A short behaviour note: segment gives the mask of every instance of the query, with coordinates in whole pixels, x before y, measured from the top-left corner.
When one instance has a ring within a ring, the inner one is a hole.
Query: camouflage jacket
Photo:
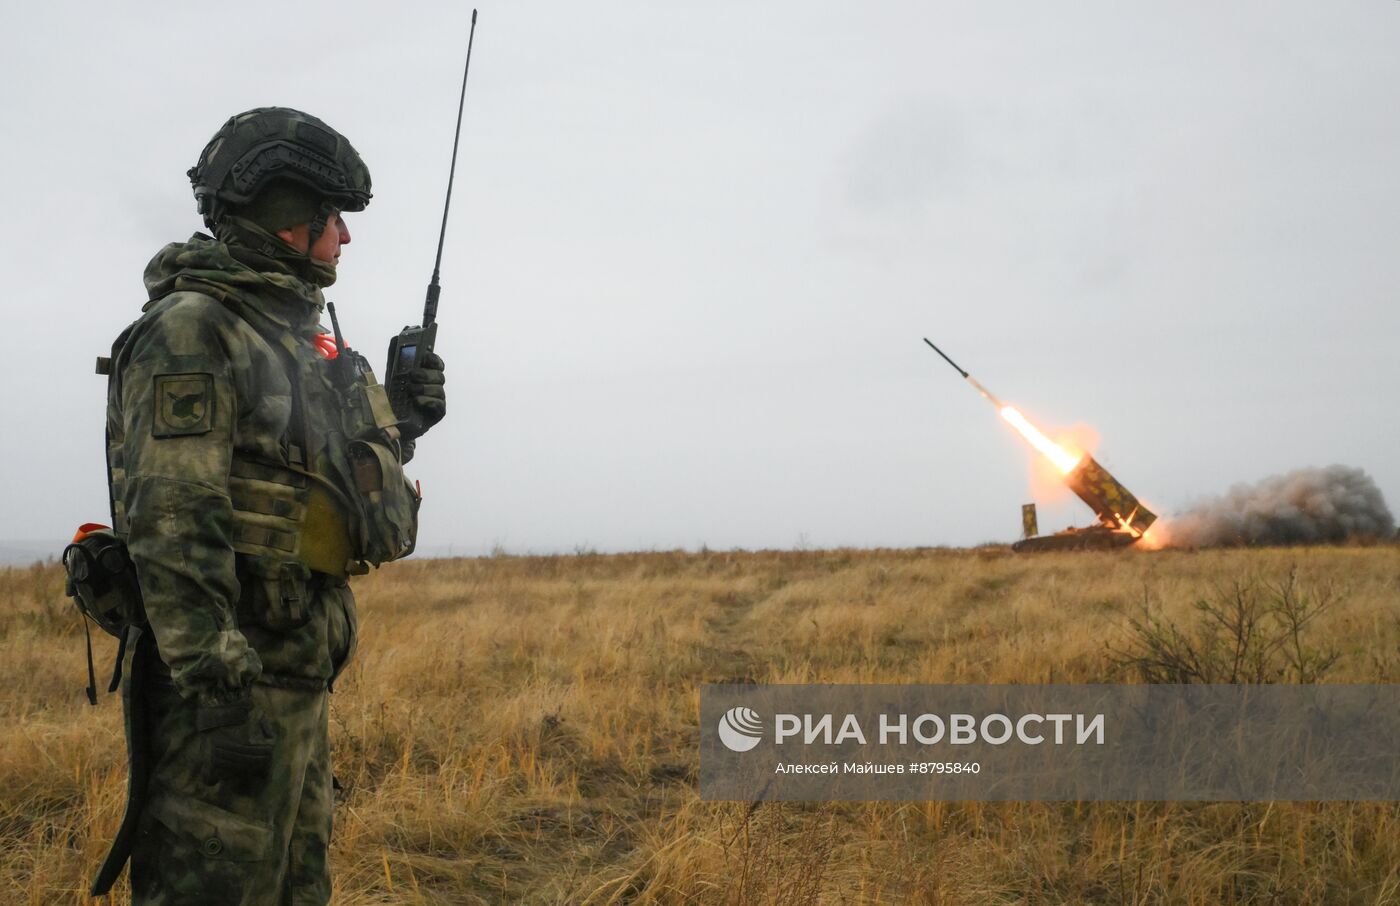
[[[108,410],[108,455],[115,531],[126,540],[140,583],[145,611],[160,653],[182,695],[208,704],[228,700],[257,678],[294,685],[324,683],[333,678],[333,648],[354,626],[353,601],[348,594],[320,595],[324,583],[342,586],[342,579],[311,572],[298,558],[298,534],[310,518],[309,494],[317,488],[337,505],[330,510],[331,535],[363,538],[379,507],[393,509],[395,543],[375,563],[411,550],[418,497],[406,502],[395,432],[374,424],[347,428],[328,362],[313,344],[323,304],[321,291],[272,258],[198,234],[185,243],[170,244],[155,256],[144,273],[150,300],[113,353]],[[357,433],[386,491],[356,495],[344,451]],[[363,544],[352,544],[356,557],[364,558]]]

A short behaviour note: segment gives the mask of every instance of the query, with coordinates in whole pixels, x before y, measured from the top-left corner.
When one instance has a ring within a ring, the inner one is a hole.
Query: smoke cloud
[[[1387,538],[1395,535],[1396,523],[1373,479],[1362,469],[1338,464],[1322,468],[1307,468],[1268,478],[1253,485],[1237,484],[1227,494],[1201,502],[1189,510],[1166,521],[1166,545],[1177,547],[1234,546],[1337,542],[1352,538]]]

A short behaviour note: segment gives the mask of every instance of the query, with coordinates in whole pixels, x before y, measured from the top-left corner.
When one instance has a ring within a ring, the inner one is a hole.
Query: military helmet
[[[309,187],[326,202],[343,211],[362,211],[372,198],[370,172],[347,139],[318,118],[288,107],[260,107],[235,115],[223,125],[204,148],[195,166],[188,170],[199,212],[211,229],[230,206],[245,206],[272,181],[292,181]]]

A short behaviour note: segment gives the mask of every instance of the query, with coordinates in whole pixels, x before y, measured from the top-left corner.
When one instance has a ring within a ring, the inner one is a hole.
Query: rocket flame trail
[[[1004,406],[1000,408],[1000,416],[1010,424],[1038,451],[1052,461],[1063,474],[1069,474],[1081,460],[1082,455],[1074,455],[1049,439],[1022,415],[1019,410],[1011,406]]]
[[[976,380],[967,374],[965,378],[982,396],[1000,410],[1006,408],[1002,402]]]
[[[1053,462],[1064,475],[1070,473],[1080,461],[1084,455],[1071,453],[1049,439],[1014,407],[1006,405],[952,360],[928,339],[923,341],[943,358],[987,400],[997,408],[1001,417],[1014,427],[1030,445]]]

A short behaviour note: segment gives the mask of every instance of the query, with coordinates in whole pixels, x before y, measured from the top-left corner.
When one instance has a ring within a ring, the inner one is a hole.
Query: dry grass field
[[[1003,549],[592,555],[407,562],[358,581],[362,628],[359,656],[333,695],[332,729],[343,792],[333,852],[338,903],[1094,904],[1376,904],[1400,902],[1400,809],[1390,804],[952,803],[706,803],[696,793],[699,688],[710,681],[944,683],[1137,682],[1195,659],[1212,679],[1229,668],[1231,614],[1256,607],[1253,636],[1243,640],[1250,679],[1391,682],[1400,680],[1400,547],[1372,547],[1016,556]],[[82,629],[63,595],[56,566],[0,572],[0,903],[86,903],[82,891],[120,817],[124,764],[117,697],[86,705]],[[97,641],[99,672],[111,663],[106,636]]]

